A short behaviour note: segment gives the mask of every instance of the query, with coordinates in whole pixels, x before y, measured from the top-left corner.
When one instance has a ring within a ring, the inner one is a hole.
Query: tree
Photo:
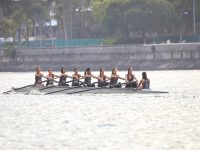
[[[164,30],[169,30],[171,29],[177,24],[178,16],[175,11],[173,7],[170,3],[165,0],[112,0],[108,5],[106,8],[106,15],[103,17],[102,22],[104,26],[106,31],[109,35],[113,35],[117,33],[120,34],[125,37],[129,37],[130,32],[136,33],[142,36],[144,41],[146,41],[146,34],[149,33],[157,32],[159,34],[163,34]]]
[[[23,14],[22,10],[20,10],[20,9],[13,13],[13,15],[11,19],[9,19],[3,18],[3,29],[2,29],[4,32],[3,37],[8,39],[9,35],[13,38],[13,45],[16,38],[16,34],[18,30],[23,34],[25,39],[26,39],[26,36],[24,34],[25,31],[28,29],[26,28],[23,28],[22,23],[23,25],[25,21],[26,23],[26,16],[27,15]],[[25,26],[27,27],[28,25],[29,29],[28,35],[30,36],[32,34],[33,26],[32,20],[30,20],[29,18],[27,26],[25,23]],[[26,30],[24,31],[22,30]]]
[[[93,2],[92,15],[93,22],[92,29],[92,30],[94,34],[97,34],[97,36],[100,35],[100,37],[104,37],[106,36],[105,33],[104,28],[102,24],[102,20],[103,18],[106,14],[105,10],[107,6],[108,5],[110,0],[106,0],[102,2],[98,1],[96,2]]]
[[[185,19],[185,21],[184,20],[183,18],[183,22],[185,22],[186,25],[187,24],[190,26],[192,26],[193,22],[193,0],[174,0],[173,5],[178,15],[180,15],[180,13],[187,12],[188,12],[188,15],[183,17],[187,17],[187,19]],[[199,0],[195,0],[195,4],[196,8],[195,10],[196,12],[195,11],[196,17],[196,22],[200,22],[200,2]]]

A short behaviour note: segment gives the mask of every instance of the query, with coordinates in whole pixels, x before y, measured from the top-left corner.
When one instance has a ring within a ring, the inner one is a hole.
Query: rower
[[[122,86],[120,84],[122,84],[120,82],[118,83],[118,79],[126,80],[126,79],[121,77],[118,75],[117,74],[117,69],[115,66],[112,71],[110,83],[111,85],[115,85],[114,87],[117,88],[121,88]],[[115,84],[119,84],[120,85],[117,85]]]
[[[103,68],[101,68],[100,71],[100,75],[98,77],[102,79],[103,81],[104,79],[104,82],[102,82],[99,80],[98,79],[99,83],[98,81],[98,87],[101,87],[109,85],[109,83],[107,82],[105,82],[106,79],[109,79],[110,81],[111,78],[104,75],[104,73],[105,69]]]
[[[142,89],[149,89],[150,87],[150,79],[147,78],[147,74],[148,73],[144,72],[142,74],[142,79],[141,79],[139,84],[138,84],[137,88]]]
[[[76,73],[72,76],[73,78],[72,86],[79,86],[79,81],[80,77],[84,77],[83,78],[85,77],[79,74],[78,73],[78,68],[75,68],[74,71]]]
[[[45,76],[40,72],[41,70],[40,66],[37,66],[36,68],[35,81],[35,85],[38,86],[44,86],[44,84],[41,84],[42,80],[42,77],[47,78],[46,76]],[[49,79],[51,79],[50,77]]]
[[[54,77],[60,78],[60,76],[53,74],[53,69],[51,68],[48,69],[49,75],[48,73],[47,77],[54,79]],[[48,80],[46,84],[46,86],[54,86],[53,83],[55,81],[51,80]]]
[[[62,67],[61,69],[61,73],[59,83],[59,85],[64,86],[68,86],[70,85],[66,84],[66,81],[67,77],[72,78],[73,78],[73,77],[66,74],[66,70],[65,67]]]
[[[126,83],[126,88],[136,88],[137,87],[137,83],[138,81],[134,74],[132,74],[133,70],[133,68],[129,68],[128,71],[128,73],[125,77],[127,84]],[[132,81],[136,80],[135,81],[135,82]]]
[[[91,74],[91,70],[92,72],[91,68],[87,68],[87,70],[85,72],[85,77],[84,75],[85,81],[85,85],[86,83],[87,87],[95,87],[95,85],[91,83],[91,77],[95,78],[101,81],[104,81],[99,77],[95,76]]]

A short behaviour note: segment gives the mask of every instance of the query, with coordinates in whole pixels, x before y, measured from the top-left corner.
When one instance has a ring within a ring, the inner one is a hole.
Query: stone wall
[[[73,68],[77,67],[81,70],[85,70],[87,67],[91,67],[94,70],[99,70],[99,68],[104,67],[111,70],[114,66],[127,71],[127,68],[132,67],[136,70],[155,70],[178,69],[200,69],[200,43],[196,43],[194,44],[185,44],[155,45],[155,50],[151,49],[153,45],[131,45],[109,46],[78,47],[72,47],[50,48],[41,48],[17,49],[16,52],[15,58],[7,58],[3,56],[3,50],[0,51],[0,71],[34,71],[36,66],[41,66],[45,70],[51,67],[55,70],[60,70],[61,67],[64,66],[69,70],[73,70]]]

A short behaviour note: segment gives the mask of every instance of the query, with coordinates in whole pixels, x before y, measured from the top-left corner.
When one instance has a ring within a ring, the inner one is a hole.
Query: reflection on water
[[[57,149],[62,150],[71,149],[100,150],[104,149],[113,150],[153,150],[157,149],[162,150],[200,150],[200,99],[199,94],[200,88],[199,71],[149,71],[148,76],[151,80],[151,88],[154,90],[169,91],[169,94],[120,94],[72,95],[30,95],[16,94],[6,95],[0,94],[0,150],[39,149]],[[0,93],[10,89],[10,87],[18,87],[30,84],[34,82],[34,73],[0,73]],[[141,77],[141,72],[134,72],[139,80]],[[126,72],[119,72],[120,75],[124,76]],[[98,71],[93,73],[98,76]]]

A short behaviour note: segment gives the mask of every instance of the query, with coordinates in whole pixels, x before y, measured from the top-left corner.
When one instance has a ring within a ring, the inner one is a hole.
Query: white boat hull
[[[48,93],[55,92],[51,94],[55,94],[61,93],[70,94],[76,94],[76,93],[73,92],[77,92],[77,94],[97,94],[99,93],[102,94],[122,93],[155,93],[167,93],[169,92],[155,91],[148,89],[139,90],[132,88],[108,88],[90,87],[52,87],[50,88],[41,86],[37,86],[35,87],[29,87],[21,89],[14,88],[12,89],[16,92],[22,93],[34,91],[40,91],[42,93]],[[80,92],[80,91],[84,91],[85,92]],[[46,88],[48,89],[43,89]]]

